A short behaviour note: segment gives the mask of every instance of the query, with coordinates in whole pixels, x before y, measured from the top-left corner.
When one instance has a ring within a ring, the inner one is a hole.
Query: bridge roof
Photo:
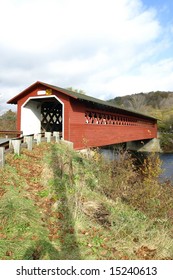
[[[49,84],[43,82],[37,81],[37,82],[33,84],[17,95],[11,99],[6,103],[11,104],[17,104],[18,100],[19,100],[25,96],[33,89],[39,85],[42,85],[54,90],[58,92],[60,92],[72,98],[80,100],[84,102],[88,102],[91,104],[103,107],[107,107],[108,112],[111,108],[111,111],[116,109],[119,112],[124,113],[124,114],[128,112],[128,113],[133,115],[140,116],[151,119],[156,120],[156,118],[143,114],[139,113],[139,112],[126,109],[124,109],[115,105],[110,102],[99,99],[77,92],[59,87]]]

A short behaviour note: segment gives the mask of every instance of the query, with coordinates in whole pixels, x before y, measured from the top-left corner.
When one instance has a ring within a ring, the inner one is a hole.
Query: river
[[[173,153],[162,153],[160,154],[159,154],[162,164],[162,174],[160,175],[160,179],[162,182],[168,180],[170,180],[173,184]],[[100,150],[101,154],[103,154],[104,158],[109,159],[107,160],[112,160],[116,159],[116,153],[111,149],[104,149],[104,148]],[[146,157],[146,154],[142,153],[134,153],[133,151],[132,155],[136,157],[137,157],[142,160],[142,158]]]
[[[172,152],[171,154],[167,153],[169,154],[160,154],[160,158],[162,162],[162,168],[163,172],[161,176],[161,179],[164,180],[170,180],[173,184],[173,156]]]

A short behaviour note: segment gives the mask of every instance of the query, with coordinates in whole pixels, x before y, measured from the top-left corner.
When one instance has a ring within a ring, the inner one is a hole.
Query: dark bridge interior
[[[55,101],[50,101],[46,100],[48,101],[43,102],[41,106],[41,129],[42,133],[44,131],[50,132],[57,131],[61,132],[62,130],[62,106],[59,102]]]

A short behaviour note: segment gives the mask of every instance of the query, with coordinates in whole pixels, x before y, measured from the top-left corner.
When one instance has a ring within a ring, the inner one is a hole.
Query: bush
[[[170,217],[173,212],[173,190],[172,186],[168,184],[167,185],[159,183],[159,177],[162,171],[161,168],[161,161],[158,155],[153,153],[148,156],[144,161],[141,167],[135,167],[134,161],[129,153],[125,152],[121,152],[117,155],[117,159],[111,162],[106,161],[101,157],[97,162],[97,169],[98,187],[100,192],[104,194],[109,198],[115,200],[119,198],[125,203],[141,211],[146,214],[150,217],[155,218],[166,218]]]

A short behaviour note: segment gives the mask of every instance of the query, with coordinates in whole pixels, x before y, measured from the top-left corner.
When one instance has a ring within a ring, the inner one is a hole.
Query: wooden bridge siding
[[[102,125],[86,124],[84,125],[75,124],[71,125],[71,137],[70,141],[74,142],[74,148],[76,149],[80,149],[88,147],[93,147],[102,146],[120,143],[124,142],[148,139],[155,138],[157,137],[157,133],[155,128],[150,128],[138,126],[133,126],[135,127],[130,126]]]
[[[70,99],[70,108],[71,108],[69,112],[69,118],[70,118],[69,120],[70,124],[85,124],[85,115],[86,107],[81,101],[72,99],[71,97]]]
[[[100,114],[113,114],[108,111],[94,110],[90,108],[83,103],[73,99],[71,102],[71,109],[69,113],[69,138],[68,140],[74,143],[74,149],[81,149],[87,147],[93,147],[109,145],[119,143],[131,141],[155,138],[157,137],[157,125],[155,120],[150,120],[146,118],[138,118],[132,115],[130,116],[117,114],[118,117],[135,118],[142,121],[148,121],[149,123],[144,125],[144,124],[140,125],[139,122],[137,126],[133,125],[116,125],[106,124],[108,125],[100,124],[86,124],[85,121],[86,121],[85,116],[86,111],[92,111],[96,112]]]

